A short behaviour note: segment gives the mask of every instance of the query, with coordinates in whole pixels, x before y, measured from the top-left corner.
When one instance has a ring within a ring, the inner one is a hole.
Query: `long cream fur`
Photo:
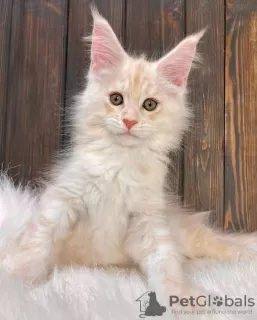
[[[6,269],[28,280],[38,281],[46,277],[54,266],[63,267],[72,264],[107,267],[113,266],[124,267],[139,267],[148,278],[149,284],[161,297],[167,297],[171,294],[188,294],[190,285],[184,277],[183,266],[188,258],[208,257],[221,260],[256,259],[256,254],[243,246],[251,238],[242,236],[239,242],[233,238],[214,231],[205,223],[203,214],[188,214],[165,193],[168,158],[168,151],[173,150],[180,144],[181,136],[186,129],[190,118],[190,112],[186,103],[186,80],[196,53],[196,46],[203,33],[190,36],[184,40],[173,50],[159,61],[149,62],[143,57],[133,58],[123,50],[107,21],[94,11],[94,27],[92,37],[91,65],[88,75],[87,87],[76,99],[72,118],[73,124],[72,145],[63,158],[53,170],[43,189],[31,199],[30,213],[20,225],[14,226],[12,230],[0,239],[0,255]],[[146,98],[154,98],[158,104],[156,110],[149,112],[142,108],[143,103]],[[122,93],[124,101],[122,106],[114,106],[110,101],[110,95],[114,92]],[[123,121],[123,118],[136,120],[137,124],[128,131]],[[1,193],[15,188],[7,180],[1,183]],[[29,208],[23,208],[21,203],[21,216]]]

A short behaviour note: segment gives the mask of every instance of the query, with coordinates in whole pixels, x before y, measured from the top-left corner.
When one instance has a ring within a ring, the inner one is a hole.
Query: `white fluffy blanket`
[[[128,275],[116,273],[109,274],[98,270],[92,271],[80,268],[80,269],[67,270],[61,273],[55,273],[51,281],[36,288],[28,288],[20,281],[2,271],[0,275],[0,320],[7,320],[46,320],[105,320],[131,320],[140,319],[140,305],[140,301],[135,301],[148,290],[144,282],[138,275]],[[220,265],[204,267],[195,267],[195,272],[191,272],[191,277],[196,284],[224,299],[225,294],[232,298],[237,299],[245,295],[250,298],[254,298],[257,303],[257,264],[245,264],[241,263],[237,265]],[[211,310],[204,307],[191,311],[183,307],[177,308],[178,314],[167,313],[172,309],[167,305],[167,311],[161,316],[155,318],[164,319],[257,319],[257,305],[251,308],[238,306],[228,307],[215,307]],[[185,311],[194,313],[185,315]]]
[[[61,272],[56,271],[49,282],[33,288],[27,286],[19,279],[9,274],[0,267],[0,320],[39,320],[43,319],[56,320],[121,320],[125,319],[132,320],[143,318],[149,299],[148,293],[138,300],[148,290],[143,278],[133,272],[127,273],[115,270],[111,272],[96,270],[91,270],[84,268],[71,269]],[[189,309],[183,306],[177,306],[175,315],[170,306],[166,306],[166,312],[161,316],[155,316],[156,319],[251,319],[257,319],[257,263],[251,262],[247,263],[221,264],[209,261],[200,261],[188,267],[187,273],[192,282],[203,289],[203,295],[211,293],[210,301],[212,307],[199,307],[195,309]],[[21,189],[15,190],[9,181],[0,178],[0,246],[6,245],[10,241],[25,227],[27,219],[33,210],[34,200],[29,191],[25,191]],[[244,306],[244,301],[249,299],[253,302],[254,306]],[[215,296],[220,297],[217,301],[222,301],[220,306],[214,305]],[[225,300],[227,300],[227,306],[225,306]]]

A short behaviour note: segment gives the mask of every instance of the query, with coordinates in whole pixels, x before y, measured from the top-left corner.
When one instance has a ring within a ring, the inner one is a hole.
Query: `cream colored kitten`
[[[185,99],[187,78],[196,53],[196,46],[203,33],[199,33],[188,37],[169,53],[158,61],[150,62],[143,57],[135,58],[126,54],[108,23],[102,16],[94,12],[94,23],[91,52],[91,65],[88,75],[87,87],[77,98],[74,106],[73,125],[73,145],[66,156],[52,172],[52,175],[36,205],[36,212],[24,231],[17,235],[14,248],[3,254],[4,264],[9,270],[34,281],[44,278],[55,265],[61,267],[71,264],[80,264],[90,266],[139,266],[149,281],[149,286],[164,296],[176,293],[188,293],[186,281],[183,274],[183,263],[186,258],[210,257],[216,259],[247,259],[254,258],[248,250],[236,244],[233,238],[216,233],[203,222],[202,214],[188,215],[177,205],[169,201],[164,191],[169,151],[178,147],[183,133],[187,126],[190,115]]]

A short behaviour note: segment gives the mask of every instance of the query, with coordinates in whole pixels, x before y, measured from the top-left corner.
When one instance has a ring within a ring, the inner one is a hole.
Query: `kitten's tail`
[[[27,186],[25,188],[20,185],[15,188],[13,181],[4,174],[0,172],[0,258],[2,258],[8,253],[10,248],[15,244],[24,233],[33,214],[36,210],[37,196],[33,190]]]

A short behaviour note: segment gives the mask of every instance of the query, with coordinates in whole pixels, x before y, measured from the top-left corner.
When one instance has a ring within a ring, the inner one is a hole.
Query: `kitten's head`
[[[180,44],[158,61],[150,62],[143,57],[137,58],[131,57],[125,52],[107,21],[97,12],[93,12],[94,22],[91,51],[91,63],[88,75],[88,85],[86,90],[82,95],[82,100],[86,105],[85,109],[82,102],[81,109],[87,110],[83,114],[79,113],[77,120],[83,125],[87,124],[87,130],[91,130],[97,136],[105,136],[113,142],[128,147],[148,147],[158,151],[167,151],[178,146],[183,132],[187,126],[190,113],[185,102],[186,85],[189,72],[196,53],[196,46],[203,33],[199,33],[186,38]]]

